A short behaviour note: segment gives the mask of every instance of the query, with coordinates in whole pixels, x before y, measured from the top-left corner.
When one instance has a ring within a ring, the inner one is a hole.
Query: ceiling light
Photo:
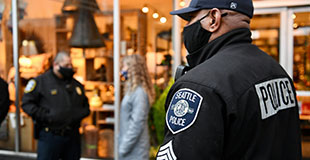
[[[23,46],[27,46],[28,44],[28,40],[23,40],[22,43]]]
[[[186,3],[185,4],[184,0],[180,1],[179,5],[182,7],[184,7]]]
[[[31,59],[23,55],[19,58],[19,63],[21,66],[22,67],[31,67],[32,63]]]
[[[166,23],[167,21],[168,20],[164,17],[161,17],[160,20],[161,23]]]
[[[293,26],[294,29],[296,29],[300,26],[296,23],[294,23]]]
[[[142,8],[142,12],[144,13],[148,13],[149,12],[149,8],[145,6],[145,7]]]
[[[159,17],[159,14],[156,12],[154,12],[152,16],[155,20],[156,19]]]

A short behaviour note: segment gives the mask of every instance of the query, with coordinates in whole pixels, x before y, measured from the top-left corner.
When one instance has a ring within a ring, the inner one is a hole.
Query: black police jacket
[[[8,112],[10,104],[8,88],[8,84],[2,79],[0,77],[0,125],[1,123],[5,118]]]
[[[25,89],[24,94],[22,98],[22,107],[25,112],[32,117],[36,124],[42,127],[48,127],[52,129],[62,129],[65,127],[79,127],[81,120],[85,117],[89,115],[90,111],[87,97],[85,96],[83,86],[79,82],[74,79],[68,82],[58,78],[51,69],[45,73],[29,81]]]
[[[176,160],[249,160],[297,160],[301,159],[301,146],[298,105],[294,86],[291,79],[282,67],[271,57],[259,49],[255,46],[251,44],[251,34],[249,29],[241,28],[243,29],[237,29],[225,34],[188,56],[189,65],[193,68],[175,82],[168,94],[165,106],[166,110],[166,126],[164,142],[161,146],[157,154],[157,159]]]

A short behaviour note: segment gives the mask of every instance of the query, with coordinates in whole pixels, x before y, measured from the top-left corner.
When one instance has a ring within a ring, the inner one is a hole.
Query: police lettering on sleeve
[[[166,123],[170,131],[174,134],[178,133],[190,127],[195,121],[199,112],[200,108],[203,98],[201,95],[196,92],[192,90],[187,88],[184,88],[179,90],[174,94],[172,98],[166,114]]]
[[[277,114],[278,111],[290,108],[295,106],[296,105],[296,101],[294,97],[293,88],[288,78],[277,78],[279,79],[274,79],[260,83],[255,85],[257,96],[258,94],[260,106],[262,119],[265,119],[273,115]]]

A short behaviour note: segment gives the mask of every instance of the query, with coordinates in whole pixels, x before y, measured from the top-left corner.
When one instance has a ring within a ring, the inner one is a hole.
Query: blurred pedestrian
[[[124,57],[122,61],[122,66],[121,73],[125,83],[124,91],[125,95],[122,100],[121,106],[120,117],[119,149],[119,154],[120,160],[149,160],[149,152],[150,144],[149,140],[148,123],[148,115],[152,102],[154,101],[155,93],[146,65],[145,59],[141,56],[137,54]]]
[[[171,12],[171,14],[179,16],[188,22],[183,31],[184,44],[188,52],[187,59],[190,70],[186,72],[176,72],[185,74],[179,78],[171,88],[167,97],[165,106],[166,110],[166,128],[164,141],[157,154],[157,160],[233,160],[301,160],[301,137],[298,104],[293,81],[280,64],[267,54],[251,43],[250,21],[253,16],[253,0],[191,0],[190,5],[185,8]]]
[[[10,104],[8,88],[8,84],[1,78],[0,79],[0,125],[5,118],[8,112]]]
[[[45,73],[29,81],[24,91],[24,95],[22,99],[22,107],[24,111],[32,117],[35,125],[35,137],[38,138],[38,160],[76,160],[80,159],[81,153],[81,147],[79,129],[81,120],[85,117],[88,116],[90,111],[87,97],[85,95],[83,87],[80,83],[73,78],[74,70],[73,72],[71,59],[68,53],[64,52],[59,52],[56,56],[53,63],[53,67]]]

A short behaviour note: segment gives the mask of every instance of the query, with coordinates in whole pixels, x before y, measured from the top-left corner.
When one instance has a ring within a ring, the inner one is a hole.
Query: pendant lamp
[[[93,16],[93,11],[95,10],[90,10],[89,8],[90,4],[89,3],[86,7],[87,2],[93,4],[92,0],[81,0],[80,3],[78,11],[76,14],[75,18],[75,22],[71,38],[70,39],[69,45],[72,47],[79,48],[93,48],[104,47],[105,45],[102,37],[98,30],[98,29]],[[93,2],[97,2],[95,0]]]

